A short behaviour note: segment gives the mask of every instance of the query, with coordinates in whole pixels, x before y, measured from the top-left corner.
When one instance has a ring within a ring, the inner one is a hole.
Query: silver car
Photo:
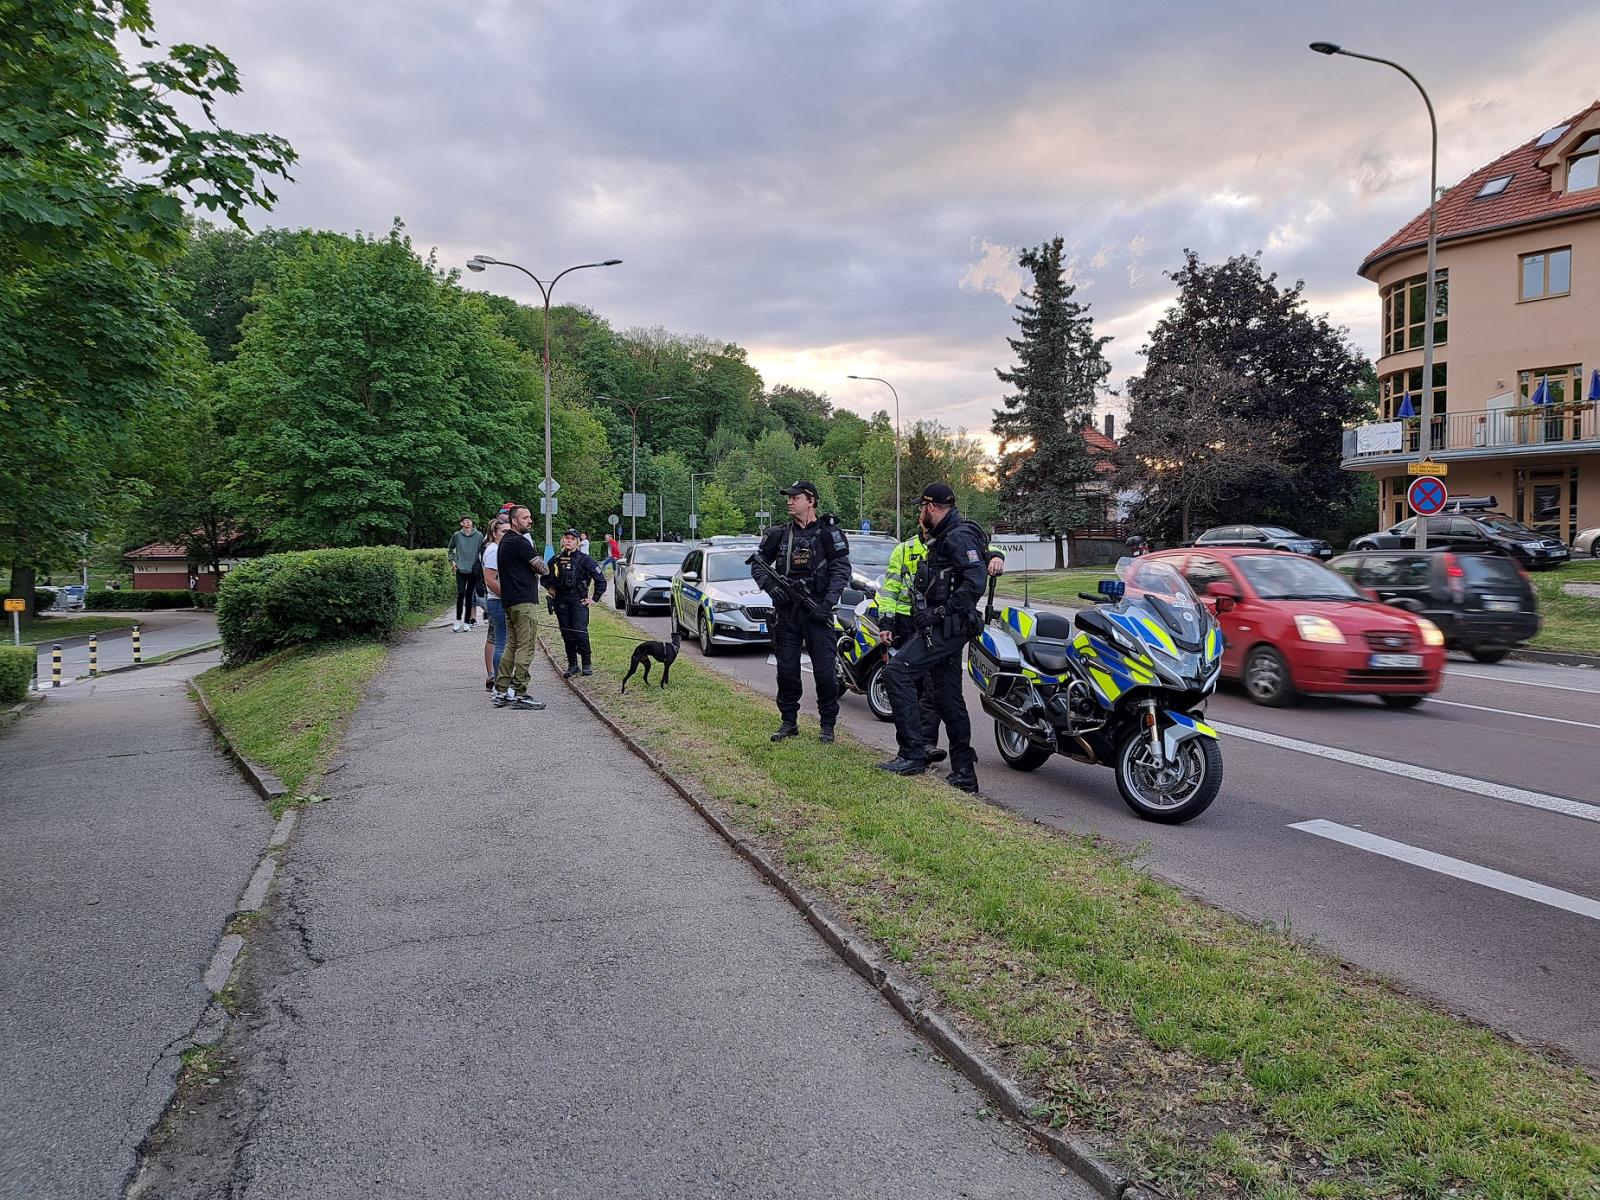
[[[850,564],[852,571],[851,587],[860,591],[874,593],[881,588],[892,552],[897,543],[891,537],[860,534],[848,534]]]
[[[1572,556],[1576,558],[1586,555],[1591,557],[1600,558],[1600,527],[1592,527],[1580,531],[1574,539],[1572,546]]]
[[[616,570],[613,589],[614,606],[631,616],[646,611],[670,609],[671,604],[671,587],[673,574],[683,563],[687,550],[681,543],[659,542],[639,542],[629,547]]]
[[[671,581],[671,606],[675,627],[698,640],[702,653],[709,656],[726,646],[770,643],[773,608],[771,599],[753,582],[748,559],[753,552],[751,547],[724,548],[714,546],[692,548]]]

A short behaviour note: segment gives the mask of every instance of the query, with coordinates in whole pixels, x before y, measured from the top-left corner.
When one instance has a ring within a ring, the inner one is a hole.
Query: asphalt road
[[[1296,936],[1520,1039],[1561,1049],[1591,1067],[1600,1067],[1600,1010],[1593,985],[1600,973],[1600,676],[1594,670],[1510,661],[1490,667],[1453,658],[1438,696],[1410,712],[1388,710],[1374,698],[1311,701],[1286,710],[1265,710],[1227,685],[1208,708],[1208,719],[1222,728],[1226,778],[1213,808],[1186,826],[1170,827],[1139,820],[1122,802],[1111,771],[1056,758],[1032,774],[1004,766],[972,685],[967,687],[982,794],[991,802],[1062,829],[1097,832],[1135,849],[1150,871],[1244,917],[1287,927]],[[766,649],[723,650],[708,665],[769,694],[775,680]],[[892,750],[893,727],[873,719],[862,697],[845,694],[841,724],[861,741]],[[655,637],[669,626],[665,615],[636,620]],[[699,658],[699,648],[685,641],[682,653]]]
[[[216,615],[210,611],[156,611],[126,615],[138,618],[141,629],[141,649],[145,661],[166,653],[208,643],[217,640]],[[132,643],[130,629],[101,632],[98,636],[99,667],[102,671],[133,664]],[[68,683],[89,673],[88,636],[79,635],[63,639],[63,682]],[[42,687],[50,687],[52,643],[43,643],[39,649],[38,678]]]

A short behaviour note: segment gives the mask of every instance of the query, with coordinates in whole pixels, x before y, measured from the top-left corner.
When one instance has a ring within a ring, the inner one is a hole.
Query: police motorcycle
[[[844,591],[834,612],[833,625],[836,636],[836,652],[840,685],[846,690],[863,696],[872,714],[881,721],[892,721],[893,715],[884,681],[884,670],[893,652],[884,637],[884,625],[877,610],[873,593],[852,588]]]
[[[1168,824],[1186,823],[1214,801],[1223,779],[1218,733],[1201,719],[1207,698],[1217,689],[1224,637],[1215,620],[1170,563],[1141,557],[1120,559],[1117,579],[1100,581],[1097,594],[1078,594],[1095,605],[1070,618],[1009,605],[995,613],[991,590],[985,625],[969,644],[968,672],[981,690],[981,707],[994,720],[996,745],[1008,767],[1034,771],[1055,754],[1114,769],[1122,799],[1141,818]]]

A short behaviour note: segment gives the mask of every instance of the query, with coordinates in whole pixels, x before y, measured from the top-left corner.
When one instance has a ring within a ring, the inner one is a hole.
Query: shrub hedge
[[[444,550],[407,551],[398,547],[356,547],[271,554],[240,565],[224,576],[217,605],[219,634],[229,663],[245,662],[290,645],[345,638],[384,639],[392,634],[406,614],[433,611],[450,603],[454,595],[454,578]]]
[[[183,589],[166,589],[118,590],[96,589],[87,593],[85,606],[87,610],[117,611],[175,609],[192,607],[213,608],[217,605],[215,594]]]
[[[22,702],[26,697],[34,675],[37,658],[37,648],[29,646],[9,646],[0,646],[0,703],[10,704]]]

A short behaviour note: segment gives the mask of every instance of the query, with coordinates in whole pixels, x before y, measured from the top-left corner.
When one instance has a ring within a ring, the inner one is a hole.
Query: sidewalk
[[[127,617],[140,624],[142,654],[145,661],[173,651],[214,642],[217,638],[216,614],[212,611],[184,610],[160,610],[156,611],[107,614]],[[131,634],[128,629],[103,632],[98,635],[99,666],[102,672],[132,664]],[[88,637],[84,634],[59,639],[63,649],[63,680],[69,684],[78,677],[88,675]],[[44,642],[38,646],[38,679],[42,689],[50,689],[52,642]]]
[[[63,689],[0,734],[0,1054],[6,1078],[0,1089],[0,1197],[111,1199],[120,1195],[139,1141],[164,1110],[180,1063],[169,1046],[194,1028],[210,998],[201,976],[272,828],[265,808],[214,744],[186,693],[185,681],[216,659],[213,654]]]
[[[243,1009],[227,1047],[231,1079],[159,1159],[159,1196],[210,1195],[221,1178],[242,1198],[425,1197],[1090,1197],[1090,1190],[984,1110],[984,1097],[931,1054],[881,998],[836,958],[806,923],[640,762],[614,741],[536,656],[535,689],[551,706],[541,714],[492,710],[480,682],[481,639],[428,629],[399,645],[351,723],[342,757],[323,788],[333,799],[306,812],[271,901],[271,926],[253,933]]]

